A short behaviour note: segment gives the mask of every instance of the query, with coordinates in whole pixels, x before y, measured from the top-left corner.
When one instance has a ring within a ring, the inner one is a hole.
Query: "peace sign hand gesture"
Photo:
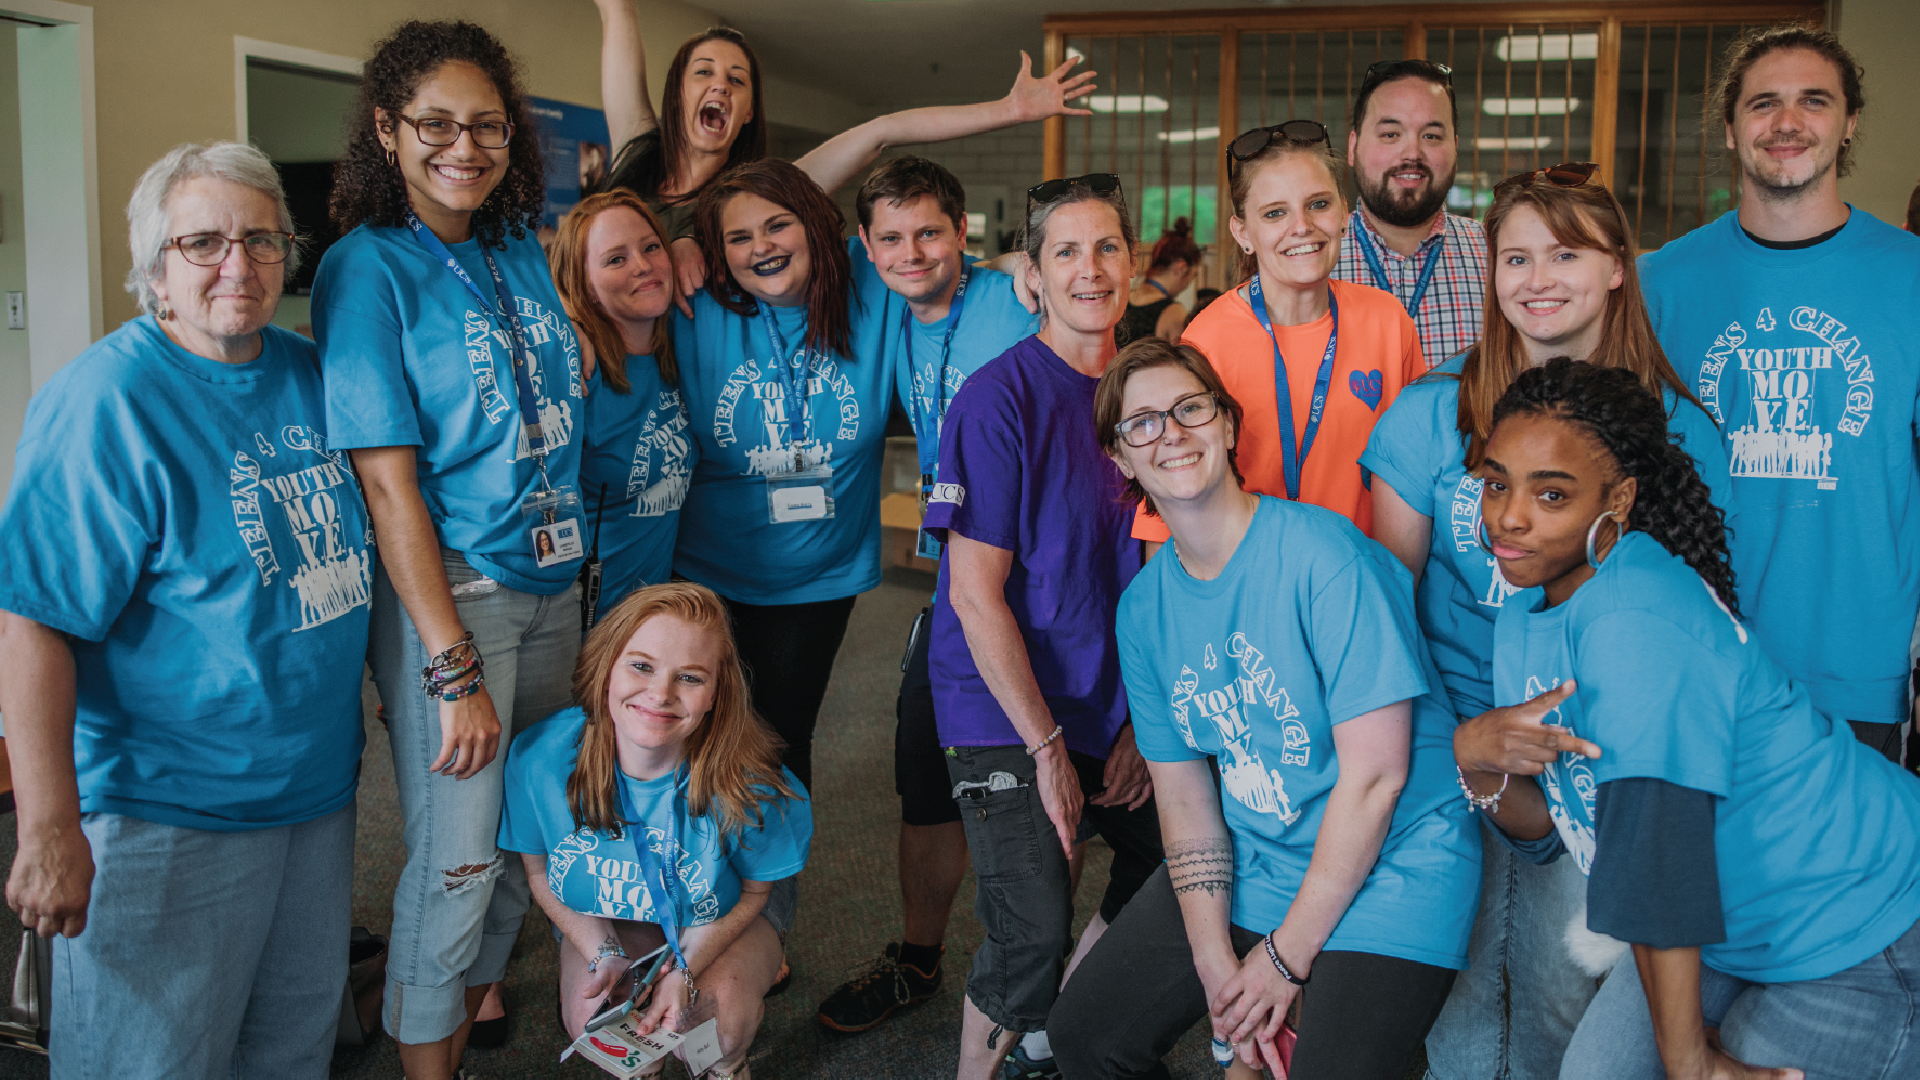
[[[1600,747],[1575,735],[1571,729],[1545,720],[1578,688],[1572,679],[1519,705],[1495,708],[1457,726],[1454,737],[1454,753],[1459,767],[1470,776],[1475,773],[1532,776],[1540,774],[1563,753],[1574,752],[1596,760],[1603,755]]]

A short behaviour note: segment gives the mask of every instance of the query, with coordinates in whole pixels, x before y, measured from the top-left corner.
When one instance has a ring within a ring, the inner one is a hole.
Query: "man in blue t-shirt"
[[[1898,762],[1908,709],[1909,641],[1920,604],[1920,461],[1916,460],[1916,394],[1920,357],[1909,323],[1920,285],[1920,243],[1841,201],[1837,181],[1850,167],[1849,146],[1864,102],[1859,65],[1830,32],[1779,26],[1736,43],[1718,88],[1728,145],[1740,160],[1744,195],[1740,207],[1640,260],[1649,314],[1669,359],[1722,426],[1739,520],[1730,545],[1742,605],[1769,656],[1808,690],[1818,710],[1849,723],[1860,740]]]
[[[965,255],[966,219],[964,189],[950,170],[924,158],[902,157],[883,164],[861,186],[855,204],[869,264],[855,257],[855,275],[876,274],[890,291],[885,339],[900,403],[914,426],[923,486],[937,469],[940,425],[957,390],[972,373],[1033,332],[1036,321],[1014,295],[1011,277],[969,262]],[[935,724],[928,660],[928,626],[924,617],[915,624],[898,698],[895,771],[901,811],[898,871],[904,910],[902,943],[888,945],[872,970],[842,985],[819,1007],[819,1021],[837,1031],[864,1031],[877,1025],[898,1008],[928,999],[940,986],[943,941],[952,904],[967,865],[967,848]],[[921,533],[921,552],[938,560],[938,544]]]

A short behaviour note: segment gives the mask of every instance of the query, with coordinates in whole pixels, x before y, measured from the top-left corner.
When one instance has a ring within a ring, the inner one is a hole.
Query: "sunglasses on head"
[[[1091,173],[1085,175],[1046,181],[1028,188],[1027,195],[1029,207],[1036,203],[1048,203],[1066,196],[1076,185],[1087,188],[1097,195],[1104,196],[1121,191],[1120,177],[1113,173]]]
[[[1292,145],[1309,146],[1321,143],[1330,143],[1330,136],[1326,127],[1318,122],[1310,120],[1291,120],[1275,125],[1253,129],[1236,137],[1228,146],[1228,154],[1235,163],[1243,163],[1257,156],[1277,142],[1284,142]]]
[[[1596,162],[1564,162],[1555,165],[1522,171],[1496,184],[1493,189],[1493,195],[1497,198],[1507,191],[1528,186],[1542,180],[1556,187],[1570,188],[1583,186],[1591,181],[1601,166]]]
[[[1363,78],[1363,87],[1393,78],[1408,76],[1419,76],[1437,79],[1450,87],[1452,70],[1449,65],[1435,61],[1423,59],[1395,59],[1377,61],[1368,67]]]

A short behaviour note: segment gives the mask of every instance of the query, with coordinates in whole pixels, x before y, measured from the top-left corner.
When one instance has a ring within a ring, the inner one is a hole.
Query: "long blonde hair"
[[[676,287],[670,239],[658,217],[637,195],[623,188],[592,195],[580,202],[560,221],[549,255],[554,282],[569,317],[579,325],[592,346],[607,387],[621,394],[630,393],[630,381],[625,370],[627,351],[623,335],[595,298],[586,267],[588,256],[587,236],[593,222],[601,212],[620,207],[632,209],[653,229],[667,253],[669,265],[666,286],[670,293]],[[652,356],[664,380],[677,383],[678,372],[669,329],[671,310],[655,320],[650,345]]]
[[[783,777],[778,755],[783,743],[754,712],[725,606],[710,589],[688,582],[672,582],[638,589],[620,602],[589,634],[576,663],[573,690],[587,717],[581,732],[576,763],[566,785],[567,798],[576,826],[617,833],[620,824],[619,769],[609,694],[612,673],[630,639],[645,622],[657,616],[672,616],[713,633],[721,644],[712,709],[687,738],[686,753],[690,771],[687,806],[695,816],[715,815],[726,834],[762,821],[761,804],[778,797],[799,797]]]

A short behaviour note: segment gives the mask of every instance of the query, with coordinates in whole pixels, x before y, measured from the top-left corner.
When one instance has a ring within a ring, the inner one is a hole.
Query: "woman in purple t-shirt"
[[[930,659],[937,723],[978,880],[976,911],[987,934],[968,975],[959,1076],[994,1078],[1015,1039],[994,1037],[998,1031],[1041,1032],[1065,971],[1061,961],[1070,939],[1075,846],[1098,831],[1116,853],[1101,910],[1081,939],[1082,954],[1162,860],[1158,823],[1144,764],[1135,746],[1119,670],[1114,624],[1119,597],[1142,565],[1139,544],[1131,538],[1131,511],[1115,498],[1122,480],[1094,434],[1093,390],[1115,353],[1114,328],[1125,312],[1134,238],[1116,175],[1096,174],[1030,188],[1025,243],[1027,285],[1040,302],[1042,329],[975,373],[955,397],[943,425],[938,477],[924,525],[946,541],[934,611]]]

